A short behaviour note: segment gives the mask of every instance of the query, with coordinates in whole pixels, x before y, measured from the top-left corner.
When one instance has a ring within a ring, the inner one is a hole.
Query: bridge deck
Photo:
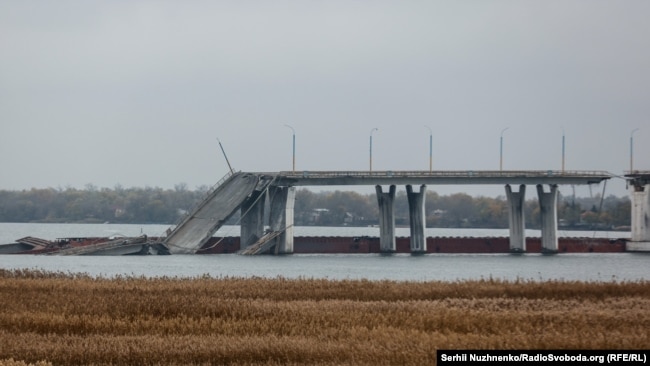
[[[461,185],[466,184],[524,184],[528,185],[547,184],[568,184],[572,185],[591,184],[599,183],[612,177],[610,173],[601,171],[474,171],[467,171],[346,171],[309,171],[270,173],[278,176],[273,184],[291,186],[317,186],[340,185],[389,185],[393,184],[400,185],[409,184],[413,185],[424,184],[436,185],[457,184]]]
[[[636,170],[632,171],[627,171],[624,176],[626,179],[636,186],[643,186],[649,184],[650,184],[650,171],[645,171]]]

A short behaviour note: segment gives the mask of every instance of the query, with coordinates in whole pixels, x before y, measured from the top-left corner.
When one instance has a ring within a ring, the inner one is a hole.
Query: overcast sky
[[[235,170],[268,171],[292,170],[291,126],[296,130],[297,170],[368,170],[369,136],[373,127],[373,170],[429,170],[429,127],[433,132],[433,164],[435,170],[499,170],[499,139],[504,128],[504,170],[560,170],[562,133],[566,134],[566,170],[603,170],[618,174],[630,168],[630,137],[634,128],[634,167],[650,171],[650,1],[645,1],[229,1],[0,1],[0,189],[85,187],[144,186],[168,188],[183,182],[190,188],[213,184],[229,171],[216,139],[220,139]],[[503,187],[454,188],[474,194],[503,195]],[[606,193],[626,194],[623,180],[609,182]],[[429,187],[440,192],[453,188]]]

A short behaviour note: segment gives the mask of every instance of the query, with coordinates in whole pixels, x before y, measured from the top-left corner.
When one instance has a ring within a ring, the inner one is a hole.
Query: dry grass
[[[462,348],[593,349],[648,349],[650,345],[650,282],[612,283],[500,281],[424,282],[356,281],[221,278],[163,279],[127,278],[104,279],[71,274],[0,270],[0,365],[128,365],[178,364],[283,365],[321,364],[342,365],[435,364],[436,349]]]

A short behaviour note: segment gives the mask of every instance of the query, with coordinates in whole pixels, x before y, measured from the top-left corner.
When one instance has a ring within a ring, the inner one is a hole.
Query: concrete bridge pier
[[[376,192],[379,208],[380,243],[380,251],[383,253],[392,253],[396,252],[395,222],[394,207],[394,200],[396,189],[396,185],[390,185],[388,192],[384,193],[380,185],[376,185]]]
[[[275,245],[274,254],[288,254],[293,253],[294,235],[294,227],[293,229],[294,220],[295,186],[283,187],[278,186],[269,188],[270,202],[270,213],[269,221],[271,231],[283,231],[280,235],[274,239]]]
[[[526,251],[525,222],[524,212],[525,192],[526,185],[521,184],[518,192],[513,192],[510,185],[505,186],[509,211],[509,235],[510,251],[514,253],[522,253]]]
[[[550,192],[544,192],[543,185],[538,184],[537,189],[540,208],[541,222],[541,232],[542,252],[547,253],[557,253],[559,249],[558,245],[557,230],[557,198],[558,194],[557,185],[550,185]]]
[[[634,183],[631,187],[632,210],[631,215],[631,241],[627,243],[627,250],[634,251],[650,251],[650,184],[639,185]]]
[[[426,185],[421,185],[420,192],[414,192],[411,185],[406,185],[407,199],[408,199],[410,220],[410,247],[411,253],[425,253],[427,249],[425,231],[426,222],[425,221],[425,203]]]
[[[254,191],[244,202],[241,207],[241,218],[240,249],[244,249],[253,244],[264,235],[264,209],[267,195],[266,190],[261,191]]]

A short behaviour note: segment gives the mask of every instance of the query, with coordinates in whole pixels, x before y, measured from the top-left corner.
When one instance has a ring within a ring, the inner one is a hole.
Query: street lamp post
[[[219,139],[217,138],[218,143],[221,149],[222,153],[223,154],[229,168],[231,174],[234,173],[232,166],[230,164],[224,149]]]
[[[566,141],[564,137],[564,127],[562,130],[562,173],[564,173],[564,156],[565,146],[565,141]]]
[[[369,144],[369,171],[372,172],[372,143],[373,135],[372,137],[373,132],[378,130],[378,128],[374,128],[370,131]]]
[[[637,129],[632,130],[630,137],[630,173],[632,173],[633,169],[633,143],[634,133],[639,130],[639,128],[635,128]]]
[[[295,172],[295,160],[296,162],[295,154],[296,150],[295,145],[295,131],[293,127],[287,124],[284,125],[292,130],[292,171]]]
[[[566,171],[565,170],[565,132],[563,128],[562,135],[562,172]]]
[[[429,137],[429,171],[431,174],[432,170],[432,130],[429,126],[425,126],[429,131],[430,132]]]
[[[503,169],[503,133],[510,128],[508,126],[501,131],[500,138],[500,171],[504,170]]]

